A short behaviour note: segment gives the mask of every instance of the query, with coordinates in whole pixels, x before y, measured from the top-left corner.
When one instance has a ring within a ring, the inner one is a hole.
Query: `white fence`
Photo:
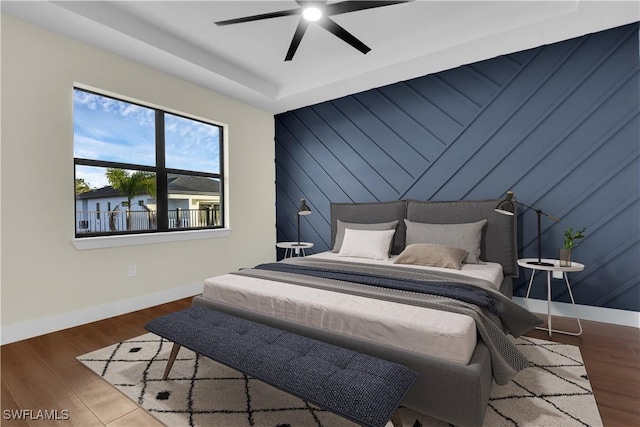
[[[153,210],[143,211],[133,211],[120,210],[116,211],[76,211],[76,234],[91,233],[111,233],[125,231],[140,231],[157,229],[157,212]],[[168,212],[168,225],[169,229],[200,228],[220,225],[219,210],[205,207],[201,209],[173,209]]]

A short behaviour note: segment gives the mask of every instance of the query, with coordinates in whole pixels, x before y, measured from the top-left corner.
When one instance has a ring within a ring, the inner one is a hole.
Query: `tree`
[[[148,194],[155,198],[156,190],[156,182],[154,173],[142,171],[138,171],[131,173],[123,169],[107,168],[106,175],[108,181],[113,188],[117,190],[127,199],[126,206],[126,224],[127,230],[131,230],[130,216],[132,199],[139,195]]]
[[[82,178],[76,178],[75,181],[75,194],[79,194],[84,193],[91,191],[91,189],[88,183]]]

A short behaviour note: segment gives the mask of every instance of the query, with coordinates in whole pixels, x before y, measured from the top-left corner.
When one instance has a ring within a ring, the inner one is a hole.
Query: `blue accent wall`
[[[571,274],[571,282],[577,304],[640,311],[640,208],[639,33],[638,23],[480,62],[276,115],[276,195],[277,235],[279,242],[296,240],[296,210],[300,198],[306,198],[314,214],[301,218],[302,239],[314,243],[316,252],[330,249],[330,202],[362,202],[406,199],[449,200],[499,198],[510,188],[519,201],[561,218],[559,224],[542,217],[543,257],[557,258],[566,227],[586,228],[586,237],[573,252],[573,259],[588,266],[583,272]],[[519,249],[521,257],[536,257],[536,216],[534,211],[519,209]],[[529,272],[522,272],[516,282],[516,295],[524,296]],[[555,301],[570,302],[566,291],[559,281],[553,288]],[[533,298],[546,299],[546,288],[541,283],[532,290]]]

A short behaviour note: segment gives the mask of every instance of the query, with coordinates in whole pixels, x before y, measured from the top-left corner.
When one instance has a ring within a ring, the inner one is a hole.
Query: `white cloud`
[[[102,188],[109,185],[105,175],[106,169],[86,166],[76,166],[76,178],[82,178],[92,188]]]
[[[155,113],[153,109],[82,91],[77,89],[74,93],[74,157],[82,158],[141,164],[155,166]],[[167,166],[173,168],[211,172],[219,172],[219,127],[169,114],[165,114],[165,123]]]

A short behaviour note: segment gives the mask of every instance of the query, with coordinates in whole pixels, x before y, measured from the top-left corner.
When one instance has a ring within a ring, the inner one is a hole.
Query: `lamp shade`
[[[513,200],[514,192],[508,191],[504,200],[501,200],[498,204],[495,209],[496,212],[506,215],[515,215],[515,205]]]
[[[301,201],[300,206],[299,206],[297,211],[297,215],[308,215],[312,213],[312,212],[306,203],[306,201],[305,199],[301,199]]]

